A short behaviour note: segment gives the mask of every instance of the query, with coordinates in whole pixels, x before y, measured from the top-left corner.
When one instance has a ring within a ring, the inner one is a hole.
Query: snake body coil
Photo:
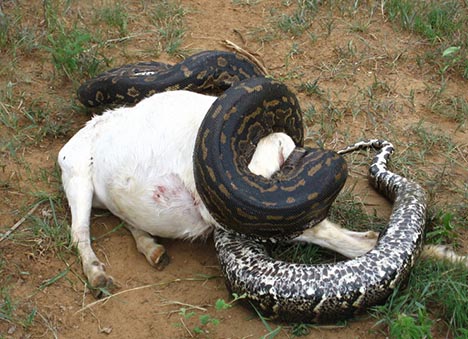
[[[246,168],[260,139],[274,132],[283,132],[291,136],[298,146],[303,146],[303,132],[302,115],[296,98],[283,84],[264,78],[252,78],[230,88],[213,103],[199,129],[194,156],[194,169],[197,191],[213,217],[226,229],[232,229],[238,232],[264,238],[274,238],[283,240],[297,235],[311,224],[316,224],[325,218],[332,203],[343,186],[347,176],[347,169],[345,160],[335,152],[316,148],[297,148],[293,151],[295,162],[289,166],[284,166],[270,180],[253,174]]]
[[[344,153],[367,147],[381,149],[370,168],[370,181],[378,191],[394,202],[393,208],[387,228],[382,232],[376,247],[365,255],[354,259],[333,264],[309,265],[289,263],[272,259],[263,244],[246,238],[233,232],[219,229],[215,230],[215,243],[222,269],[226,278],[227,287],[233,292],[244,296],[265,315],[287,321],[298,322],[326,322],[348,317],[371,306],[383,302],[398,284],[405,281],[416,257],[420,252],[425,223],[426,199],[424,190],[417,184],[387,170],[386,165],[387,160],[394,148],[390,143],[379,140],[371,140],[358,143],[339,153]]]
[[[206,51],[191,56],[174,66],[158,62],[143,62],[135,64],[131,64],[109,70],[86,82],[79,87],[77,94],[82,104],[88,107],[96,107],[100,105],[128,103],[135,103],[156,93],[173,90],[187,90],[205,93],[209,92],[218,94],[230,87],[234,84],[249,78],[264,75],[260,68],[242,56],[234,53],[219,51]]]
[[[212,51],[199,53],[173,66],[157,63],[143,63],[128,65],[108,71],[84,83],[78,90],[78,97],[83,104],[89,106],[123,102],[132,103],[157,92],[178,89],[187,89],[199,92],[226,90],[214,103],[207,114],[199,130],[194,155],[194,171],[197,190],[211,214],[222,227],[265,239],[282,239],[295,237],[311,223],[316,224],[325,218],[331,205],[344,184],[347,176],[346,161],[335,152],[316,148],[299,148],[295,150],[295,162],[268,180],[252,174],[247,168],[259,140],[273,132],[284,132],[291,136],[298,146],[303,146],[303,127],[302,114],[296,97],[282,84],[264,77],[258,67],[242,56],[227,52]]]
[[[386,163],[393,150],[392,144],[378,140],[358,143],[338,153],[320,149],[303,148],[303,128],[302,115],[296,98],[283,84],[264,78],[260,69],[244,58],[233,53],[211,51],[197,54],[174,66],[158,63],[140,63],[111,70],[83,84],[78,91],[78,97],[83,104],[90,107],[112,103],[133,103],[158,92],[177,89],[185,89],[201,92],[214,90],[225,91],[213,104],[200,127],[194,152],[194,172],[198,192],[209,211],[222,227],[215,230],[215,243],[228,288],[234,292],[242,294],[265,314],[289,321],[327,321],[345,317],[384,300],[397,284],[405,280],[420,249],[425,220],[425,193],[417,184],[387,170]],[[303,265],[279,261],[270,257],[260,239],[274,240],[289,239],[325,218],[332,203],[344,184],[347,174],[346,163],[340,154],[369,147],[380,150],[370,169],[370,180],[377,190],[395,203],[387,228],[381,235],[376,247],[364,256],[337,264]],[[271,132],[285,132],[293,138],[297,146],[280,171],[268,180],[250,173],[247,167],[258,141]]]

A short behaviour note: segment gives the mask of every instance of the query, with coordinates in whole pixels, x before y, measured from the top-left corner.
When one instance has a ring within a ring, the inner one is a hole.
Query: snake
[[[418,184],[388,170],[387,162],[394,149],[393,145],[388,141],[373,139],[351,145],[338,153],[343,154],[362,149],[369,148],[379,150],[369,169],[369,181],[379,192],[393,202],[393,208],[386,228],[381,232],[376,247],[364,255],[353,259],[331,264],[322,264],[314,265],[290,263],[272,258],[269,254],[267,245],[229,230],[216,229],[214,237],[216,249],[227,287],[231,292],[243,297],[265,316],[288,322],[327,323],[348,318],[378,304],[382,304],[398,286],[406,282],[416,259],[421,252],[426,216],[426,194],[424,189]]]
[[[331,150],[304,147],[304,130],[302,114],[297,98],[284,84],[264,76],[260,68],[244,56],[236,53],[219,51],[205,51],[194,55],[173,66],[156,62],[131,64],[110,70],[82,84],[78,90],[78,98],[85,106],[92,107],[108,104],[133,103],[159,92],[183,89],[200,92],[219,90],[223,91],[210,108],[199,129],[193,158],[196,189],[209,212],[221,227],[262,239],[277,241],[296,237],[311,223],[316,224],[324,219],[337,195],[341,190],[347,178],[347,164],[343,157]],[[247,167],[260,139],[274,132],[283,132],[291,136],[297,146],[287,164],[270,179],[252,174]]]
[[[218,51],[206,51],[194,55],[175,65],[153,62],[130,64],[109,70],[82,84],[78,90],[78,98],[86,107],[137,102],[144,98],[163,91],[184,89],[202,93],[209,92],[221,93],[208,111],[199,129],[193,155],[194,173],[197,192],[218,225],[214,232],[215,246],[227,289],[242,296],[265,315],[289,322],[321,322],[345,318],[385,300],[394,288],[406,280],[409,272],[420,251],[425,223],[426,199],[424,190],[417,184],[388,170],[387,162],[394,149],[389,142],[376,139],[360,142],[339,151],[304,146],[304,130],[302,114],[297,98],[284,84],[265,76],[261,69],[247,58],[237,53]],[[327,217],[330,207],[345,184],[348,172],[344,154],[366,148],[379,150],[370,167],[370,183],[382,194],[395,203],[387,228],[381,233],[376,247],[364,256],[334,264],[308,265],[285,262],[272,258],[268,250],[269,244],[290,240]],[[284,132],[290,136],[297,146],[277,173],[268,179],[255,175],[248,170],[247,166],[260,139],[273,132]]]
[[[204,51],[188,57],[180,63],[173,65],[153,61],[128,64],[108,70],[85,82],[78,88],[77,95],[80,102],[87,107],[95,107],[112,104],[131,104],[139,102],[144,98],[160,92],[178,90],[187,90],[204,93],[219,94],[234,84],[246,79],[265,75],[262,69],[241,54],[222,51]]]

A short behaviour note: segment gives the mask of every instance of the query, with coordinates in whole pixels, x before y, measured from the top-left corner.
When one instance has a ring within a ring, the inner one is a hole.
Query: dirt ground
[[[227,49],[223,41],[227,39],[256,54],[271,74],[287,83],[296,92],[304,110],[314,104],[317,112],[326,111],[328,104],[342,109],[343,114],[334,118],[334,130],[324,130],[318,114],[308,122],[310,143],[322,132],[326,147],[338,149],[351,141],[373,137],[394,137],[400,148],[396,152],[405,151],[404,145],[422,147],[419,141],[409,142],[412,136],[407,127],[419,124],[437,132],[446,131],[458,147],[459,159],[451,180],[461,183],[468,177],[468,154],[466,128],[458,126],[455,120],[431,112],[431,101],[440,86],[440,78],[434,65],[421,63],[420,58],[431,49],[421,38],[395,28],[382,12],[370,14],[364,8],[347,13],[321,8],[307,34],[296,37],[281,33],[279,37],[267,42],[268,28],[272,26],[272,7],[289,14],[294,8],[265,0],[253,5],[242,5],[229,1],[199,1],[185,0],[180,3],[190,11],[185,15],[186,31],[182,47],[193,52],[212,49]],[[33,325],[25,328],[11,322],[0,320],[0,338],[149,338],[261,338],[279,325],[283,326],[276,338],[292,338],[291,325],[269,322],[269,330],[254,312],[237,304],[226,310],[217,310],[213,307],[217,299],[231,300],[222,279],[211,237],[204,243],[163,240],[172,262],[162,271],[154,271],[138,252],[130,234],[122,228],[107,234],[120,224],[120,220],[101,211],[96,211],[92,221],[92,235],[100,238],[92,244],[98,256],[106,262],[108,270],[119,283],[118,295],[108,300],[96,302],[85,286],[80,264],[73,251],[59,252],[45,239],[26,236],[32,232],[31,220],[26,220],[15,232],[15,241],[7,239],[0,243],[2,280],[17,308],[17,313],[26,315],[36,310]],[[24,96],[23,105],[37,100],[44,107],[52,107],[55,120],[72,122],[68,132],[56,138],[46,138],[39,143],[18,149],[22,161],[13,160],[7,149],[2,149],[0,175],[2,186],[0,204],[0,232],[4,232],[21,219],[30,209],[35,198],[30,192],[61,194],[55,161],[59,148],[89,119],[90,115],[79,111],[73,83],[53,78],[53,67],[47,54],[38,52],[27,55],[18,54],[16,62],[18,73],[11,78],[11,73],[0,73],[0,87],[5,88],[9,82],[15,83],[14,94]],[[349,321],[345,326],[329,326],[312,328],[306,338],[379,338],[385,336],[373,318],[365,315]],[[142,35],[110,46],[105,52],[113,55],[111,67],[126,63],[156,59],[149,51],[157,43],[151,35]],[[362,169],[351,170],[349,185],[358,182],[356,194],[360,194],[369,210],[387,216],[391,205],[368,187]],[[453,74],[444,86],[444,100],[454,97],[468,98],[468,82]],[[445,161],[444,154],[433,153],[427,155],[425,167],[404,169],[411,175],[424,171],[437,174],[441,163]],[[127,1],[130,17],[128,32],[143,31],[137,12],[144,10],[142,1]],[[41,7],[37,0],[30,6],[22,4],[30,23],[40,25]],[[76,15],[89,16],[94,2],[85,0],[71,5],[70,10]],[[46,201],[32,214],[53,224],[53,208]],[[312,83],[317,79],[321,90],[327,91],[328,97],[307,94],[300,85],[308,81]],[[193,330],[201,324],[198,316],[208,314],[220,323],[204,325],[202,335]],[[460,230],[460,252],[468,252],[468,235],[466,230]],[[177,63],[180,58],[162,53],[157,60]],[[437,191],[437,202],[450,202],[451,194]],[[69,210],[60,207],[57,218],[70,221]],[[3,9],[6,13],[21,5],[7,0]],[[11,136],[5,126],[0,125],[0,133]],[[365,25],[365,30],[352,29],[356,23]],[[1,55],[0,60],[4,66],[11,62]],[[183,311],[196,313],[193,317],[183,315]]]

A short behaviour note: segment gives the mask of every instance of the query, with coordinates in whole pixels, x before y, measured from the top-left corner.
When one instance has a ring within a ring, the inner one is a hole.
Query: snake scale
[[[359,142],[339,152],[303,147],[303,129],[302,114],[296,97],[283,84],[265,77],[257,66],[244,57],[230,52],[206,51],[195,55],[174,66],[156,62],[127,65],[106,72],[84,83],[78,90],[78,97],[85,106],[94,107],[102,104],[133,103],[158,92],[178,89],[222,93],[209,110],[199,130],[193,160],[197,190],[208,209],[220,226],[215,231],[215,244],[228,289],[243,296],[264,314],[286,321],[335,321],[383,301],[400,282],[404,282],[420,250],[424,232],[426,201],[425,192],[419,185],[387,170],[387,162],[394,148],[387,141],[373,140]],[[370,147],[379,151],[370,168],[370,183],[382,194],[395,203],[387,228],[381,233],[376,247],[364,256],[334,264],[306,265],[283,262],[270,257],[265,243],[288,240],[325,218],[331,205],[344,184],[347,176],[347,166],[342,154]],[[285,132],[292,137],[297,146],[280,170],[269,180],[248,172],[247,166],[259,140],[272,132]]]
[[[291,322],[330,322],[349,317],[369,307],[383,302],[392,292],[395,287],[406,280],[416,257],[420,253],[425,224],[426,202],[425,191],[417,184],[387,170],[387,161],[394,148],[389,142],[378,140],[370,140],[357,143],[339,152],[345,153],[369,147],[380,150],[370,167],[369,178],[372,185],[394,203],[389,222],[385,230],[381,233],[376,247],[365,255],[357,258],[332,264],[311,265],[288,263],[270,258],[265,245],[229,231],[217,229],[215,233],[215,244],[228,289],[240,295],[244,295],[253,305],[265,315]]]
[[[264,75],[260,68],[241,55],[220,51],[204,51],[189,57],[183,61],[173,66],[159,62],[142,62],[135,64],[130,64],[109,70],[86,82],[78,88],[78,97],[82,104],[88,107],[96,107],[100,105],[130,103],[135,103],[156,93],[172,90],[188,90],[198,92],[218,94],[230,87],[234,84],[246,79]]]

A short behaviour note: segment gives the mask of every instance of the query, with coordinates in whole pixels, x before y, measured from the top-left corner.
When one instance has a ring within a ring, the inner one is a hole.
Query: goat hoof
[[[113,278],[112,277],[105,274],[101,274],[97,276],[91,281],[90,282],[90,290],[93,296],[97,299],[99,299],[106,296],[110,294],[110,291],[114,290],[116,287],[116,285]]]
[[[169,263],[170,259],[164,247],[163,246],[158,244],[153,250],[151,254],[149,255],[148,260],[150,264],[158,270],[160,270],[164,269],[167,265]]]

